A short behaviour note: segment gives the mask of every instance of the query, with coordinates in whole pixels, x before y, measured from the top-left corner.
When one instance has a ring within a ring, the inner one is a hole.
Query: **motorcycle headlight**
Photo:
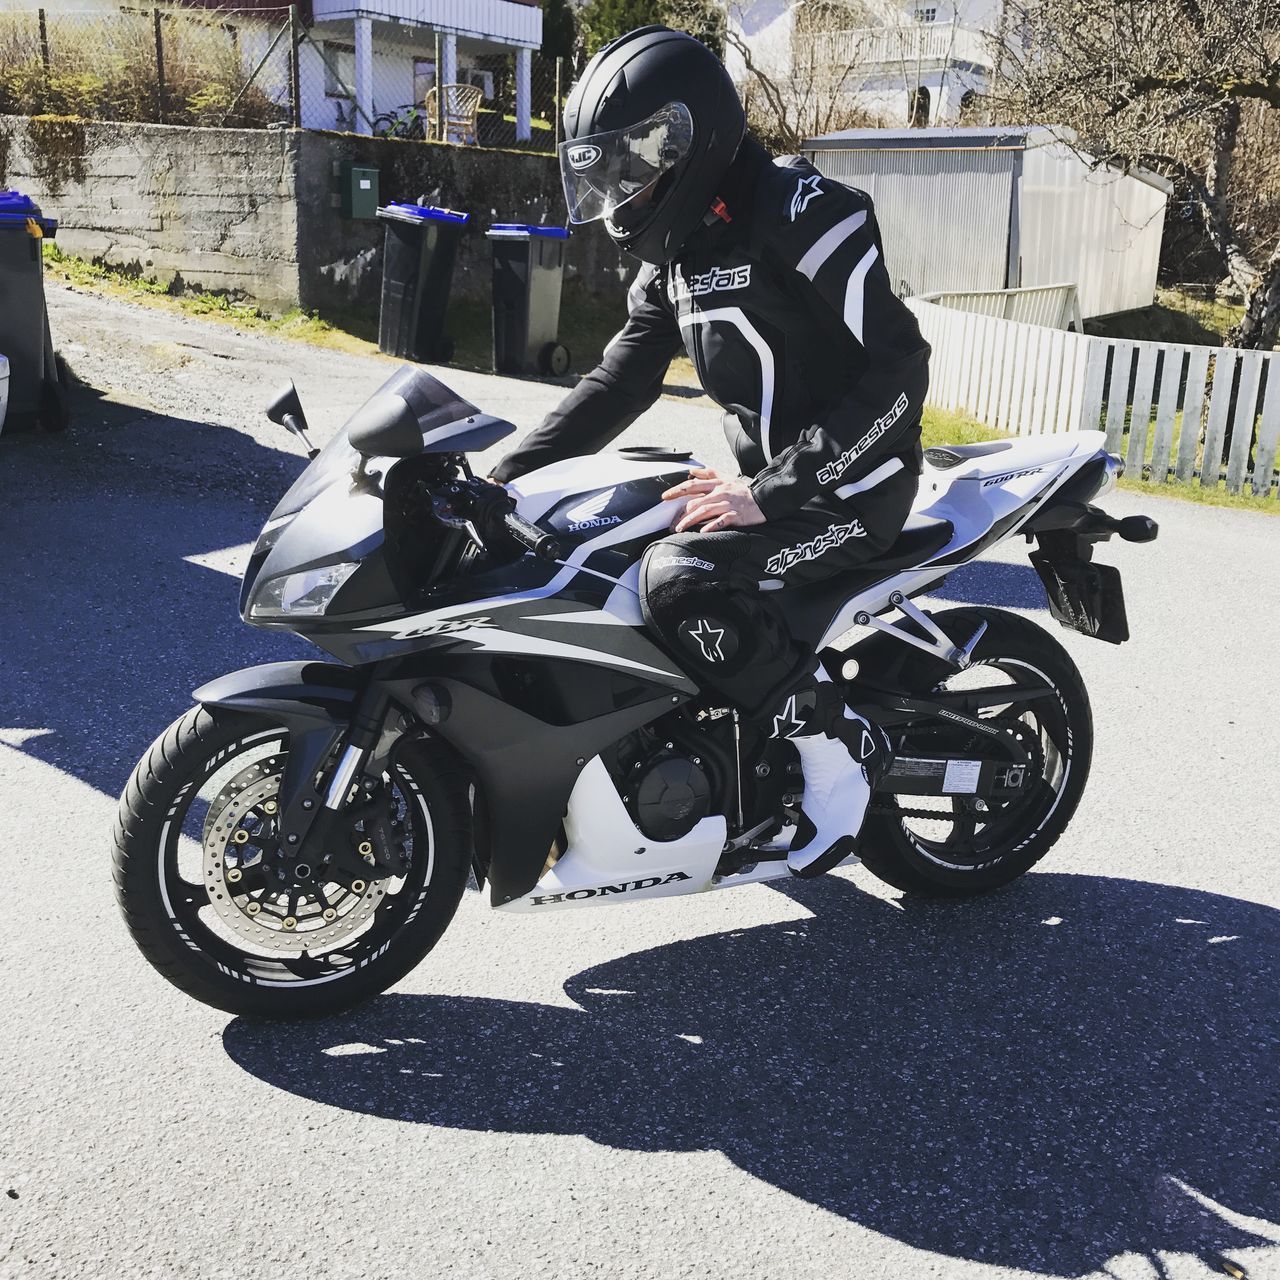
[[[274,577],[266,581],[255,594],[249,613],[255,618],[282,618],[296,616],[317,616],[323,614],[334,596],[358,566],[358,562],[340,562],[335,564]]]

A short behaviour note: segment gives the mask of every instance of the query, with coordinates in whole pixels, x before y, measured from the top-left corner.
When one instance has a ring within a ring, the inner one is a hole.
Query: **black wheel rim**
[[[1051,817],[1064,794],[1074,763],[1069,717],[1060,692],[1046,673],[1021,659],[997,657],[980,661],[935,687],[934,692],[1007,686],[1012,695],[1010,704],[984,709],[979,718],[1000,723],[1025,742],[1038,775],[1020,794],[1006,801],[981,802],[964,797],[893,796],[892,809],[911,812],[899,818],[903,836],[919,856],[947,871],[972,872],[988,867],[1021,849]],[[898,754],[926,754],[930,751],[989,753],[990,745],[954,726],[932,722],[927,727],[911,726],[893,743]],[[1054,695],[1018,703],[1017,690],[1031,686],[1053,688]]]
[[[231,778],[241,777],[260,760],[267,778],[282,770],[287,753],[287,736],[282,729],[265,729],[239,738],[198,765],[180,790],[164,822],[159,841],[157,867],[163,904],[183,944],[202,959],[244,981],[294,989],[334,981],[357,970],[370,957],[381,952],[420,908],[430,888],[435,861],[435,833],[424,794],[407,770],[395,765],[384,779],[403,827],[407,856],[403,875],[389,879],[366,920],[330,945],[317,945],[325,909],[334,910],[325,882],[318,879],[312,890],[324,900],[316,933],[284,930],[285,911],[301,922],[304,916],[291,890],[275,889],[276,899],[266,905],[272,887],[253,875],[254,853],[264,846],[262,806],[235,814],[236,831],[249,833],[243,844],[243,872],[235,886],[230,885],[230,856],[222,882],[209,880],[206,841],[217,801]],[[226,901],[214,902],[219,889],[235,891],[237,904],[263,903],[252,919],[265,932],[289,933],[276,946],[252,944],[225,926]]]

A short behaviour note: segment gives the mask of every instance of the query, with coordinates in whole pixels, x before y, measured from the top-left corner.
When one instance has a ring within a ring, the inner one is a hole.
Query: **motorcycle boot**
[[[848,709],[836,686],[820,669],[809,685],[790,695],[779,713],[773,717],[772,736],[791,738],[801,759],[804,788],[799,821],[788,857],[789,868],[795,876],[807,878],[825,873],[858,853],[860,836],[872,792],[891,762],[891,748],[882,730]]]

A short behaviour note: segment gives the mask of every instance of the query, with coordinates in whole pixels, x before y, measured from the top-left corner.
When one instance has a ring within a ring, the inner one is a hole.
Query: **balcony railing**
[[[961,63],[988,68],[993,65],[992,36],[980,30],[940,23],[797,33],[794,39],[794,58],[797,65],[820,69],[832,69],[910,66],[937,66]]]

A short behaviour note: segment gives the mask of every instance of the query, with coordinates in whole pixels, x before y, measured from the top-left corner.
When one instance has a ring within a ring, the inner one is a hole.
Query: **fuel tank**
[[[629,534],[651,537],[669,526],[679,510],[676,504],[662,502],[662,493],[687,478],[688,469],[702,465],[688,453],[654,448],[628,450],[565,460],[520,477],[508,486],[516,498],[520,515],[557,534],[566,552],[598,540],[603,546],[625,538]]]

